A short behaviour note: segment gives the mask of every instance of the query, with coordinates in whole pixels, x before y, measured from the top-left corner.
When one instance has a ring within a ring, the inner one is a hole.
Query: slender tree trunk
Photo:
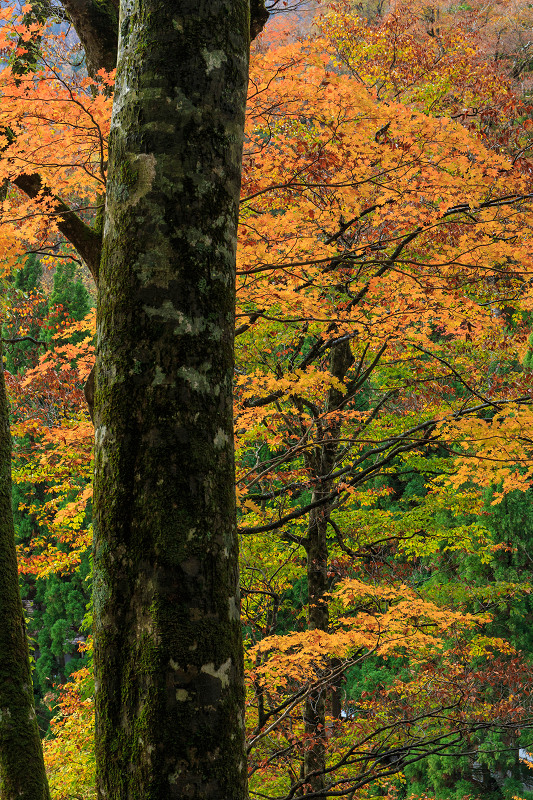
[[[308,630],[318,630],[327,631],[329,624],[329,608],[325,594],[327,590],[327,572],[328,552],[326,532],[327,528],[327,511],[320,507],[310,513],[307,538],[308,616]],[[324,771],[326,764],[326,729],[325,725],[326,705],[326,687],[322,685],[320,689],[310,692],[306,698],[304,709],[304,722],[306,738],[306,748],[304,762],[304,774],[309,777],[307,781],[309,792],[320,792],[324,787],[325,780]],[[313,503],[330,490],[314,492],[312,499]],[[321,795],[317,800],[323,800]]]
[[[308,629],[327,631],[329,626],[328,587],[328,551],[327,534],[328,518],[331,508],[329,504],[312,510],[310,514],[307,535],[308,623]],[[309,792],[321,792],[325,785],[326,751],[327,740],[326,717],[327,685],[307,695],[304,710],[304,722],[307,745],[304,762],[304,775],[309,776],[307,783]],[[320,455],[309,459],[309,464],[317,479],[327,477],[333,470],[338,450],[337,440],[341,429],[339,420],[332,415],[321,432]],[[353,360],[348,342],[344,342],[332,348],[330,359],[330,371],[339,381],[343,381]],[[328,393],[327,412],[334,412],[343,399],[343,394],[332,387]],[[322,480],[312,497],[313,502],[330,493],[333,486],[333,481]],[[326,794],[317,796],[317,800],[325,800]]]
[[[232,401],[235,255],[250,25],[248,0],[122,0],[118,68],[110,144],[110,169],[98,303],[95,423],[95,511],[94,580],[97,787],[100,800],[165,800],[189,798],[241,800],[247,796],[243,714],[244,691],[235,513]]]
[[[50,800],[37,721],[35,713],[32,681],[24,619],[19,589],[12,508],[11,459],[11,440],[1,344],[0,340],[0,796],[1,800]]]
[[[330,666],[334,676],[331,687],[330,705],[331,715],[333,719],[342,719],[342,708],[343,686],[345,677],[343,673],[341,659],[336,658],[332,658]]]

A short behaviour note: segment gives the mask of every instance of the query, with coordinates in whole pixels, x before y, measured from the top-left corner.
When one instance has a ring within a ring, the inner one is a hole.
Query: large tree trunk
[[[232,400],[235,255],[250,24],[248,0],[122,0],[118,68],[110,144],[110,168],[98,305],[96,396],[94,594],[96,695],[96,748],[98,797],[112,800],[190,798],[243,799],[246,795],[243,711],[243,672],[235,517]]]
[[[34,706],[33,688],[23,613],[19,590],[11,493],[11,441],[1,345],[0,340],[0,796],[1,800],[50,800],[37,721]]]

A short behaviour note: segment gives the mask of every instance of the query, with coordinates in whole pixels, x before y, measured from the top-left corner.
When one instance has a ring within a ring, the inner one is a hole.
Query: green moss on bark
[[[242,713],[244,697],[241,628],[233,609],[239,606],[234,489],[232,398],[235,255],[250,20],[247,1],[187,2],[177,7],[162,0],[126,3],[122,17],[118,76],[110,144],[110,169],[99,296],[96,394],[95,529],[95,641],[98,793],[107,800],[159,800],[184,797],[241,800],[247,796]]]

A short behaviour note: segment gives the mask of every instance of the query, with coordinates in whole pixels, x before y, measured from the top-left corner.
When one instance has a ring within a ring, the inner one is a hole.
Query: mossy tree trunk
[[[95,509],[95,617],[97,688],[97,763],[99,796],[119,800],[183,797],[245,798],[242,655],[234,510],[231,383],[236,229],[249,38],[259,33],[268,17],[263,0],[180,2],[122,0],[119,27],[118,0],[64,0],[63,4],[83,44],[90,73],[114,67],[120,26],[119,72],[110,151],[110,194],[107,209],[102,283],[99,293],[99,369],[96,426]],[[0,767],[6,799],[12,797],[8,775],[22,777],[35,793],[14,790],[17,797],[49,798],[34,715],[13,542],[4,536],[3,572],[0,669],[6,677],[0,696]],[[97,281],[102,238],[59,199],[58,228],[79,251]],[[31,197],[47,189],[37,175],[21,175],[14,182]],[[0,469],[2,502],[10,506],[10,474]],[[9,715],[19,676],[22,680],[16,715]],[[14,526],[5,512],[1,536]],[[11,447],[7,426],[2,446]]]
[[[99,278],[95,420],[95,517],[94,576],[97,789],[100,800],[241,799],[247,797],[243,715],[244,694],[234,494],[232,395],[236,233],[250,29],[248,0],[122,0],[118,68],[110,144],[110,163],[102,261]]]
[[[11,441],[8,406],[4,375],[2,349],[0,340],[0,796],[1,800],[46,800],[50,798],[44,766],[41,743],[34,706],[33,688],[23,612],[19,589],[14,527],[12,511],[11,470]]]

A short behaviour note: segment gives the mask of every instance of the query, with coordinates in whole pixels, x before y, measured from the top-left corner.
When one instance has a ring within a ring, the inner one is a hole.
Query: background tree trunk
[[[327,530],[327,513],[322,506],[310,511],[307,539],[308,615],[308,630],[318,630],[327,631],[329,626],[329,614],[328,601],[325,595],[327,591],[327,573],[328,551],[326,534]],[[306,698],[304,708],[304,722],[307,741],[304,762],[304,775],[308,776],[306,793],[321,791],[325,786],[326,746],[326,686],[322,685],[319,689],[311,691]],[[313,493],[312,503],[329,493],[329,485],[322,491]],[[319,795],[318,800],[325,800],[325,796]]]
[[[306,542],[308,590],[308,629],[327,631],[329,626],[328,585],[328,554],[327,529],[331,503],[314,509],[310,513]],[[304,775],[309,777],[307,781],[308,793],[322,792],[325,785],[327,731],[326,726],[326,702],[328,686],[325,684],[318,689],[309,693],[304,704],[304,721],[307,744],[304,762]],[[308,465],[320,488],[313,492],[312,503],[331,493],[333,482],[326,477],[333,471],[339,447],[338,440],[341,431],[340,416],[327,419],[321,432],[319,452],[308,457]],[[353,361],[349,343],[345,341],[333,346],[330,356],[330,373],[342,383]],[[333,413],[345,397],[338,389],[331,387],[327,397],[327,412]],[[317,796],[317,800],[325,800],[326,794]],[[339,691],[337,684],[332,691]]]
[[[11,456],[11,438],[9,424],[9,415],[4,376],[2,348],[0,340],[0,796],[1,800],[50,800],[37,721],[34,706],[33,688],[23,612],[19,590],[14,528],[12,511]]]
[[[244,694],[234,490],[232,395],[236,234],[250,29],[248,0],[185,0],[176,4],[158,0],[122,0],[118,68],[110,144],[110,167],[98,305],[95,423],[95,514],[94,581],[97,788],[99,797],[108,800],[207,798],[242,800],[246,795],[243,710]]]

